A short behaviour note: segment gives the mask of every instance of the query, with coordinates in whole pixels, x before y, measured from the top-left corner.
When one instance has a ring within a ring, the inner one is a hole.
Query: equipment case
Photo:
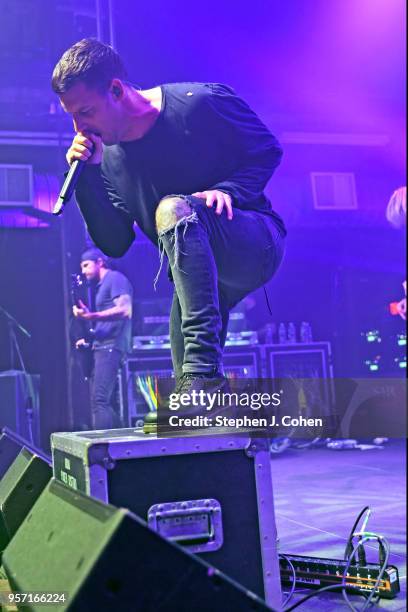
[[[163,536],[182,545],[191,552],[195,553],[265,600],[272,607],[281,608],[280,570],[276,544],[276,534],[269,447],[268,440],[243,437],[201,436],[178,438],[158,438],[136,429],[63,433],[52,434],[51,438],[55,478],[69,486],[107,503],[128,508]]]

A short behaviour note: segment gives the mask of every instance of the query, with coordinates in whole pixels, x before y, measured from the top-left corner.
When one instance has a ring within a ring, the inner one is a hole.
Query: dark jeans
[[[98,349],[93,351],[94,361],[94,365],[91,380],[91,397],[92,429],[109,429],[120,426],[120,421],[118,413],[114,408],[116,404],[115,394],[117,381],[117,377],[123,356],[122,352],[116,349]]]
[[[178,222],[176,226],[160,234],[160,245],[168,258],[175,289],[170,320],[170,330],[173,364],[176,376],[184,372],[209,373],[222,369],[222,350],[225,343],[230,310],[249,293],[263,285],[273,276],[283,257],[284,239],[271,216],[254,211],[234,209],[234,218],[229,221],[224,210],[219,217],[213,208],[208,208],[203,200],[192,196],[185,196],[192,209],[192,214]]]

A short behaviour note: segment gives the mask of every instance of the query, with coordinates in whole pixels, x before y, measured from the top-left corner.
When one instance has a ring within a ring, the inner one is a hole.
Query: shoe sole
[[[243,428],[234,431],[229,428],[215,428],[214,430],[211,428],[203,428],[205,429],[183,430],[178,430],[177,433],[180,437],[184,437],[221,436],[221,435],[228,436],[250,435],[255,430],[247,428]],[[150,435],[152,434],[157,435],[157,425],[149,424],[145,424],[143,427],[143,433],[146,435]],[[177,437],[176,432],[169,437]]]
[[[157,434],[157,425],[155,424],[144,424],[143,427],[143,433],[147,435],[150,434]]]

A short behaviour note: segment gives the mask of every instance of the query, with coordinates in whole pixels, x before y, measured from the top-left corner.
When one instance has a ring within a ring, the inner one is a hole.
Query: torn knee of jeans
[[[159,235],[175,227],[178,223],[178,222],[192,214],[192,210],[187,198],[179,196],[175,196],[173,197],[167,197],[161,200],[156,210],[156,227]]]
[[[180,245],[180,241],[185,239],[187,229],[189,224],[194,223],[198,223],[198,217],[197,213],[189,208],[189,214],[181,218],[172,226],[159,232],[158,240],[159,252],[159,258],[160,260],[158,272],[154,280],[154,290],[156,290],[157,284],[163,265],[165,250],[163,240],[164,235],[169,234],[168,239],[170,244],[169,245],[174,255],[174,260],[173,265],[175,269],[183,271],[180,267],[180,255],[185,254]],[[182,235],[180,238],[180,229],[182,231]]]
[[[170,241],[174,249],[178,248],[178,243],[180,239],[180,231],[182,227],[182,237],[184,240],[189,223],[198,223],[198,216],[196,212],[190,210],[188,215],[186,215],[177,220],[173,225],[164,229],[159,232],[159,241],[166,234],[170,233]]]

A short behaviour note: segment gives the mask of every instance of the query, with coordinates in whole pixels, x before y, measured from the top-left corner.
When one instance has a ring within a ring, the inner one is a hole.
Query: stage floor
[[[391,544],[390,563],[398,566],[401,589],[401,593],[393,600],[380,599],[380,608],[389,611],[406,610],[406,448],[404,440],[391,440],[382,449],[370,450],[349,450],[337,451],[320,448],[301,450],[288,449],[281,454],[273,454],[272,462],[275,503],[280,552],[342,559],[348,535],[356,517],[362,508],[367,505],[371,506],[372,512],[367,529],[385,536]],[[339,593],[324,593],[304,603],[298,610],[322,610],[326,612],[348,608]],[[367,548],[367,560],[377,562],[376,548]],[[358,609],[364,604],[363,598],[349,595],[351,600]],[[293,595],[292,604],[311,591],[299,590]]]

